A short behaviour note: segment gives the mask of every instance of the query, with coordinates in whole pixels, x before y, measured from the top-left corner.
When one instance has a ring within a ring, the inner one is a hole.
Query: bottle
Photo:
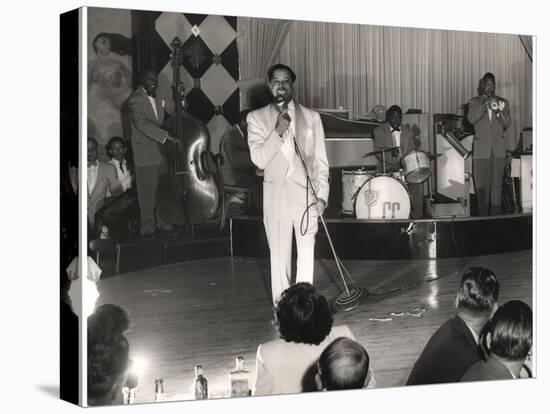
[[[235,369],[230,372],[230,397],[241,397],[250,395],[250,372],[244,368],[244,360],[243,356],[237,356],[236,361],[236,365]]]
[[[196,400],[208,399],[208,384],[207,379],[203,376],[202,369],[202,365],[196,365],[195,368],[194,392]]]
[[[128,375],[125,383],[122,388],[123,398],[123,405],[129,405],[134,404],[135,400],[137,387],[138,383],[138,377],[136,373],[131,370]]]
[[[164,399],[164,387],[163,378],[156,378],[155,381],[155,397],[154,401],[156,402],[165,400]]]

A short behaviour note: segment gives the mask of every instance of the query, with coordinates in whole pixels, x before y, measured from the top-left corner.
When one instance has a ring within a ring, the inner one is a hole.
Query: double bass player
[[[140,83],[128,100],[129,113],[131,122],[131,141],[134,158],[137,192],[140,211],[140,232],[143,237],[151,237],[158,231],[172,231],[172,225],[162,220],[156,212],[156,198],[162,161],[161,146],[167,142],[173,143],[177,141],[162,126],[165,116],[165,111],[169,113],[173,112],[174,104],[173,99],[158,88],[158,75],[153,69],[147,68],[140,73]],[[181,82],[176,85],[176,93],[184,100],[184,86]]]

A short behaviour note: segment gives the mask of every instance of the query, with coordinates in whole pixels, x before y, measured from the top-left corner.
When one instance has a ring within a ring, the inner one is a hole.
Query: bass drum
[[[355,202],[355,209],[356,217],[360,219],[408,219],[411,211],[411,203],[410,196],[406,188],[402,182],[394,178],[383,175],[379,175],[365,182],[357,194]]]
[[[354,216],[354,204],[359,190],[365,182],[374,177],[376,173],[375,170],[371,171],[363,169],[356,169],[352,170],[342,170],[342,213],[347,216]]]

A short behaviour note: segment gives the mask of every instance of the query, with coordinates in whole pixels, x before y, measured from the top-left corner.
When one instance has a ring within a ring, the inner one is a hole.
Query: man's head
[[[496,309],[497,305],[499,290],[499,283],[494,273],[490,269],[479,267],[473,267],[466,270],[462,277],[460,288],[456,298],[456,305],[458,313],[465,314],[472,318],[481,318],[488,319]]]
[[[345,337],[341,337],[334,340],[322,353],[317,364],[318,372],[316,379],[318,388],[326,390],[359,389],[367,385],[367,379],[369,367],[369,357],[367,352],[362,345],[351,339]]]
[[[149,96],[155,97],[158,84],[158,76],[155,70],[151,68],[146,68],[141,72],[140,77],[140,82],[143,87]]]
[[[495,77],[492,73],[488,72],[482,77],[481,87],[482,93],[488,97],[490,97],[494,96],[495,92],[496,84]]]
[[[96,139],[92,137],[88,137],[87,144],[87,162],[90,163],[95,163],[98,157],[98,143]]]
[[[485,331],[485,347],[491,354],[508,361],[522,361],[526,359],[532,347],[532,310],[526,303],[516,300],[506,302],[503,306],[499,307],[487,325]]]
[[[293,97],[293,86],[296,76],[290,67],[279,63],[271,66],[268,70],[268,78],[270,90],[273,97],[277,102],[277,99],[282,100],[287,103],[291,101]]]
[[[390,123],[391,128],[398,128],[401,126],[402,118],[402,109],[397,105],[393,105],[387,110],[386,117],[386,121]]]
[[[106,151],[108,155],[118,161],[122,161],[124,159],[127,149],[126,143],[123,138],[119,137],[112,137],[108,142],[106,146]]]
[[[281,300],[277,303],[276,314],[281,338],[288,342],[294,342],[318,345],[328,335],[332,328],[333,318],[327,301],[325,297],[317,293],[314,287],[309,283],[297,283],[284,291],[281,296]]]

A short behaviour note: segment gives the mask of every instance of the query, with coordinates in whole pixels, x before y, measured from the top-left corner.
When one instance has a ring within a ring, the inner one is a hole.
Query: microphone
[[[283,95],[277,95],[275,98],[275,102],[279,107],[280,108],[284,110],[285,109],[288,107],[286,100]]]
[[[281,95],[277,95],[275,98],[275,103],[276,103],[278,107],[280,112],[281,112],[288,109],[288,103],[285,98],[285,97]],[[288,116],[288,112],[285,116],[285,120],[286,118],[289,122],[291,120],[289,114]]]

